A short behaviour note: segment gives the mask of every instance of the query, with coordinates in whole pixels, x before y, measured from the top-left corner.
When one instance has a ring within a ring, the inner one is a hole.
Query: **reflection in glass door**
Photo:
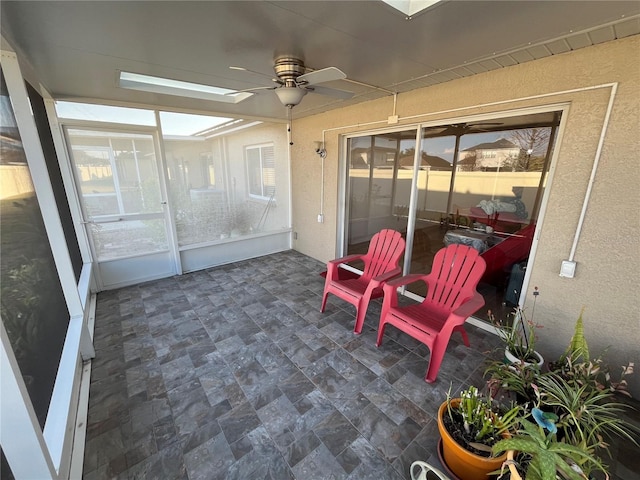
[[[406,249],[405,273],[430,272],[433,257],[438,250],[450,244],[463,243],[479,250],[488,267],[479,287],[487,305],[477,316],[486,320],[492,313],[498,320],[508,319],[513,309],[519,302],[545,184],[560,112],[543,113],[496,119],[488,123],[447,125],[421,129],[421,141],[416,143],[416,130],[348,138],[347,254],[365,252],[371,237],[382,228],[394,228],[411,240]],[[424,295],[424,284],[413,284],[407,290],[417,295]],[[416,147],[419,153],[416,161]]]
[[[156,157],[154,137],[148,133],[123,133],[75,128],[69,128],[66,132],[72,155],[72,162],[95,259],[97,260],[104,287],[115,286],[174,273],[174,265],[170,251]],[[132,278],[132,272],[137,272]]]
[[[351,138],[349,142],[349,197],[348,253],[358,253],[367,249],[370,238],[377,232],[385,228],[392,228],[402,232],[406,231],[410,189],[412,177],[413,154],[407,151],[415,146],[415,130],[411,131]]]

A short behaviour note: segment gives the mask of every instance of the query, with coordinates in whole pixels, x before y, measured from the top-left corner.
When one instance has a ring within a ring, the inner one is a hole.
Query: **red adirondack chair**
[[[401,274],[401,267],[398,266],[398,262],[404,251],[405,242],[400,233],[390,229],[385,229],[374,235],[370,242],[368,251],[365,255],[359,254],[351,255],[327,262],[327,271],[320,312],[324,312],[328,295],[330,293],[354,305],[357,311],[354,333],[361,333],[368,305],[371,298],[377,298],[383,295],[382,286],[384,282]],[[341,264],[356,261],[361,259],[364,263],[363,273],[355,278],[351,275],[341,275],[341,271],[346,274],[346,270],[339,268]]]
[[[461,332],[465,346],[470,347],[467,333],[463,325],[467,319],[484,305],[484,298],[475,290],[486,266],[478,251],[465,245],[453,244],[436,252],[431,272],[427,274],[412,274],[387,282],[383,287],[384,297],[378,332],[377,346],[381,345],[386,324],[390,324],[427,345],[431,351],[431,355],[425,381],[430,383],[435,381],[450,338],[453,331]],[[399,306],[397,288],[418,281],[426,283],[427,291],[424,301],[404,306]]]

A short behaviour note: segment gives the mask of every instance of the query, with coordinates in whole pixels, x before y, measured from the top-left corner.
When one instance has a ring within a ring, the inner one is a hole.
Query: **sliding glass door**
[[[349,194],[348,253],[356,253],[367,249],[369,239],[377,232],[386,227],[406,232],[407,222],[407,214],[413,173],[412,169],[413,157],[409,150],[415,147],[416,130],[374,135],[353,138],[349,140]]]
[[[421,128],[419,136],[415,127],[402,131],[353,137],[347,140],[347,197],[345,246],[348,254],[366,251],[370,238],[380,229],[391,228],[401,231],[407,240],[404,264],[405,273],[430,272],[433,257],[438,250],[450,244],[459,243],[478,249],[487,264],[487,270],[478,288],[485,298],[486,308],[476,315],[487,320],[492,314],[497,318],[508,318],[511,311],[519,302],[551,155],[556,129],[560,119],[560,112],[541,113],[499,118],[480,123],[464,123]],[[424,295],[424,286],[417,284],[408,288],[412,294]]]

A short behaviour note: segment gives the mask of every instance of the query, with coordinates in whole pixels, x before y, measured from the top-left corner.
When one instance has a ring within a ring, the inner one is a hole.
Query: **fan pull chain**
[[[290,106],[287,106],[288,112],[287,111],[288,121],[288,128],[287,128],[289,140],[289,145],[293,147],[292,132],[292,105],[288,105]]]

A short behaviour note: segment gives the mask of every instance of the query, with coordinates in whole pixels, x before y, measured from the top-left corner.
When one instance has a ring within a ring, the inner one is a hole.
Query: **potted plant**
[[[621,415],[627,405],[614,401],[613,395],[592,385],[586,385],[571,384],[554,372],[538,379],[538,387],[540,391],[541,405],[545,410],[553,413],[558,437],[564,442],[579,448],[584,452],[597,456],[607,453],[608,449],[607,439],[617,435],[626,441],[635,443],[633,427],[626,423]],[[588,464],[583,466],[576,458],[576,462],[586,474],[590,473],[592,467]]]
[[[536,336],[535,331],[542,326],[525,317],[524,312],[521,307],[516,307],[511,316],[514,318],[509,322],[503,322],[496,319],[491,310],[488,311],[488,317],[497,329],[498,334],[505,344],[505,361],[509,363],[522,363],[535,365],[540,369],[544,362],[543,358],[535,349]]]
[[[622,367],[619,375],[616,379],[604,363],[603,357],[606,350],[595,359],[591,359],[588,344],[584,335],[583,318],[584,308],[576,321],[573,335],[565,353],[556,361],[550,363],[550,370],[558,374],[565,380],[578,386],[587,385],[600,391],[605,391],[612,394],[620,394],[631,397],[627,389],[627,382],[625,377],[633,373],[634,363],[630,362]]]
[[[476,387],[472,386],[461,392],[460,398],[448,398],[439,408],[437,420],[439,430],[442,440],[442,454],[444,462],[452,473],[458,477],[467,480],[485,480],[489,478],[488,474],[499,469],[502,464],[506,459],[506,454],[496,457],[492,456],[492,446],[503,437],[507,435],[519,413],[520,408],[517,404],[507,409],[502,408],[490,399],[480,393]]]
[[[626,376],[633,373],[634,364],[623,365],[619,375],[613,376],[603,361],[603,355],[590,360],[590,352],[584,335],[583,320],[583,311],[577,319],[572,338],[566,351],[559,360],[550,364],[551,371],[537,379],[536,384],[540,391],[540,403],[545,409],[553,412],[557,417],[558,436],[567,443],[574,445],[595,456],[608,453],[608,440],[615,436],[638,445],[637,439],[638,429],[625,421],[622,415],[629,405],[616,400],[616,395],[620,394],[630,397],[627,387]],[[591,464],[579,465],[587,475]]]
[[[508,461],[512,480],[517,478],[555,480],[557,474],[561,478],[588,478],[595,471],[601,471],[607,476],[607,470],[600,457],[608,451],[608,439],[614,436],[636,443],[637,429],[625,422],[621,414],[629,406],[615,401],[615,394],[620,393],[627,395],[625,376],[633,372],[633,363],[623,367],[620,377],[614,379],[602,363],[602,359],[589,360],[589,349],[585,339],[581,313],[576,324],[575,331],[568,348],[558,361],[551,363],[551,371],[543,372],[532,366],[492,363],[487,370],[491,376],[489,383],[499,383],[500,388],[517,392],[518,396],[527,395],[527,403],[534,406],[530,412],[524,405],[518,420],[520,427],[516,435],[507,441],[500,441],[494,448],[495,454],[510,449],[519,450],[516,461]],[[513,473],[517,463],[520,467],[519,473]],[[523,388],[528,380],[531,384],[529,389]],[[528,420],[529,416],[533,417],[537,426]]]
[[[493,450],[496,454],[516,451],[520,453],[521,463],[515,462],[513,453],[509,455],[508,465],[511,475],[511,480],[554,480],[559,476],[573,480],[582,480],[587,478],[580,465],[589,466],[589,470],[598,469],[606,473],[605,469],[599,459],[583,448],[557,439],[557,428],[554,421],[555,414],[546,412],[534,407],[532,415],[537,425],[524,418],[519,419],[520,427],[515,436],[501,440],[494,445]]]
[[[510,364],[501,360],[497,360],[489,363],[484,373],[484,377],[487,378],[487,386],[491,397],[501,402],[514,400],[524,408],[534,405],[536,398],[534,387],[538,378],[541,374],[539,367],[529,363],[521,362]]]

